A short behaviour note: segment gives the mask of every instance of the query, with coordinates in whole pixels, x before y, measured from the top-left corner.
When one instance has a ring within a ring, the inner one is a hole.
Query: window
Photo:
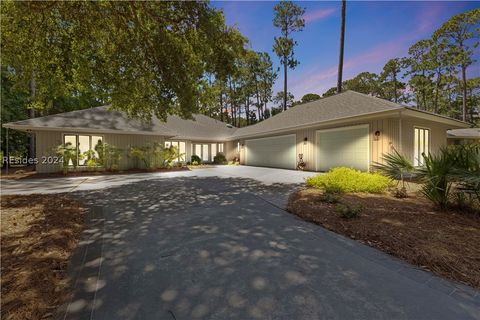
[[[240,142],[237,142],[237,153],[240,153]]]
[[[200,144],[195,144],[195,151],[194,155],[196,155],[201,158],[202,154],[202,148]]]
[[[224,151],[224,145],[223,143],[219,143],[218,146],[218,152],[223,153]]]
[[[209,160],[209,156],[208,151],[209,147],[208,144],[203,144],[202,147],[202,161],[204,161],[208,162]]]
[[[176,147],[179,153],[179,156],[177,160],[179,162],[185,161],[186,151],[186,142],[182,141],[165,141],[165,148],[170,148],[168,147],[172,146]]]
[[[77,155],[76,160],[70,160],[69,165],[73,167],[73,161],[77,161],[77,166],[82,166],[86,165],[87,158],[85,155],[85,153],[91,150],[95,152],[95,156],[98,160],[99,155],[96,149],[97,145],[103,143],[103,137],[94,135],[83,135],[65,134],[63,143],[65,144],[69,143],[73,146],[77,148]]]
[[[424,160],[422,154],[429,154],[430,150],[430,130],[423,128],[414,128],[414,166],[423,166],[423,162]]]
[[[211,145],[211,159],[213,160],[217,153],[217,145],[218,144],[214,143],[212,144]]]

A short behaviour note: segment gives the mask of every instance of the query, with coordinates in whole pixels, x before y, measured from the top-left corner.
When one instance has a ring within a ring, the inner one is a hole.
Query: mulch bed
[[[17,173],[14,172],[7,175],[0,175],[0,179],[12,179],[16,180],[23,179],[48,178],[69,177],[84,177],[93,176],[114,175],[125,174],[146,173],[165,172],[186,171],[191,170],[187,167],[171,167],[173,168],[168,168],[148,169],[150,170],[142,169],[133,169],[118,171],[69,171],[65,176],[62,172],[48,173],[38,173],[34,171],[25,172],[21,170]]]
[[[476,213],[457,210],[444,211],[434,208],[428,200],[417,194],[405,199],[398,199],[388,195],[356,194],[348,194],[342,195],[339,203],[353,205],[360,204],[363,208],[359,217],[351,219],[341,218],[335,209],[336,205],[327,203],[321,201],[322,190],[314,189],[305,189],[295,193],[289,198],[288,211],[306,220],[322,226],[331,231],[347,236],[400,258],[406,261],[443,277],[475,287],[480,289],[480,216]]]
[[[2,319],[14,320],[21,319],[49,319],[53,317],[56,308],[63,303],[68,294],[68,281],[66,271],[69,259],[79,240],[80,235],[84,227],[84,221],[86,210],[77,202],[63,195],[24,195],[20,196],[1,196],[1,274],[1,314]]]

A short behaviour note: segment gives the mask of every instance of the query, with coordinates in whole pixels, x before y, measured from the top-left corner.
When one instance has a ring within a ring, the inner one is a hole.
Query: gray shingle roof
[[[3,126],[18,129],[27,129],[42,130],[63,129],[70,130],[75,129],[85,131],[95,131],[146,134],[152,134],[194,140],[224,140],[234,132],[237,128],[229,126],[225,123],[206,116],[197,114],[192,117],[196,120],[184,120],[177,116],[169,116],[166,123],[162,122],[155,117],[149,122],[143,122],[139,120],[127,117],[124,113],[109,109],[107,105],[99,107],[80,110],[42,117],[25,120],[6,124]]]
[[[448,130],[447,133],[448,137],[453,138],[463,138],[480,139],[480,128],[468,128],[466,129],[458,129]]]
[[[197,140],[202,140],[223,141],[230,137],[237,129],[237,128],[220,121],[200,114],[193,115],[194,120],[186,120],[176,116],[168,116],[166,125],[169,129],[176,132],[176,139]]]
[[[138,134],[149,134],[162,135],[178,139],[222,141],[271,133],[282,130],[287,130],[352,117],[411,108],[385,100],[352,91],[345,91],[343,93],[296,106],[273,117],[251,126],[240,128],[236,128],[209,117],[198,114],[193,115],[194,120],[186,120],[176,116],[168,116],[166,124],[154,117],[150,123],[126,117],[122,112],[111,110],[106,106],[81,110],[5,124],[4,126],[16,129],[49,130],[76,129],[80,131],[116,132]]]
[[[99,131],[114,131],[164,135],[176,135],[165,124],[156,119],[154,119],[149,123],[127,117],[121,112],[113,110],[109,110],[107,105],[93,108],[79,110],[20,121],[7,124],[3,126],[18,129],[24,127],[29,128],[33,128],[37,130],[46,129],[57,129],[62,128]]]
[[[308,125],[328,121],[355,116],[374,113],[403,109],[403,106],[389,101],[373,97],[352,91],[346,91],[342,93],[293,107],[264,121],[251,126],[240,128],[235,132],[234,136],[239,137],[265,133],[281,129],[285,129]]]

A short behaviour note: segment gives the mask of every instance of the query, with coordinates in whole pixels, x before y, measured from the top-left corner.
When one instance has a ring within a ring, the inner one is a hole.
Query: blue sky
[[[344,80],[352,77],[361,72],[366,71],[379,73],[387,61],[392,58],[406,56],[409,47],[417,41],[428,37],[450,17],[456,14],[474,9],[480,6],[480,2],[456,2],[374,1],[347,1],[345,54],[344,63]],[[293,35],[298,43],[294,53],[301,64],[294,70],[289,70],[289,91],[293,93],[296,99],[300,99],[305,93],[311,92],[320,94],[336,84],[338,57],[341,1],[298,1],[298,5],[306,9],[305,15],[306,25],[303,31]],[[279,36],[279,31],[272,26],[273,8],[277,2],[269,1],[260,2],[246,1],[214,1],[212,5],[223,10],[228,25],[235,25],[250,41],[250,48],[256,51],[267,51],[271,56],[277,68],[279,60],[272,51],[274,36]],[[470,76],[480,76],[480,63],[478,62],[469,69]],[[283,89],[283,79],[281,75],[275,84],[274,93]]]

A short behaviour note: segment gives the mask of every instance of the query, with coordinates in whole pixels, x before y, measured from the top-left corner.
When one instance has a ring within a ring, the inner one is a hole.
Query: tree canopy
[[[212,8],[205,2],[9,2],[2,3],[2,52],[3,64],[13,68],[15,84],[29,90],[28,85],[34,79],[36,86],[36,95],[30,106],[39,110],[51,108],[57,97],[65,96],[94,95],[100,103],[110,103],[114,108],[122,110],[130,115],[148,119],[154,115],[164,120],[169,113],[188,117],[197,110],[199,100],[202,94],[202,82],[207,73],[221,78],[235,70],[234,59],[239,49],[232,44],[232,38],[240,38],[241,48],[246,41],[237,31],[227,27],[222,13]]]
[[[409,48],[407,56],[403,57],[390,59],[385,65],[381,73],[363,72],[351,79],[342,82],[343,90],[352,90],[390,100],[395,102],[413,105],[419,109],[442,114],[476,124],[480,124],[479,114],[480,86],[478,78],[468,78],[469,67],[475,62],[475,52],[479,45],[480,33],[480,9],[476,9],[453,16],[432,34],[431,38],[418,41]],[[336,88],[330,88],[322,96],[329,96],[336,93]]]

